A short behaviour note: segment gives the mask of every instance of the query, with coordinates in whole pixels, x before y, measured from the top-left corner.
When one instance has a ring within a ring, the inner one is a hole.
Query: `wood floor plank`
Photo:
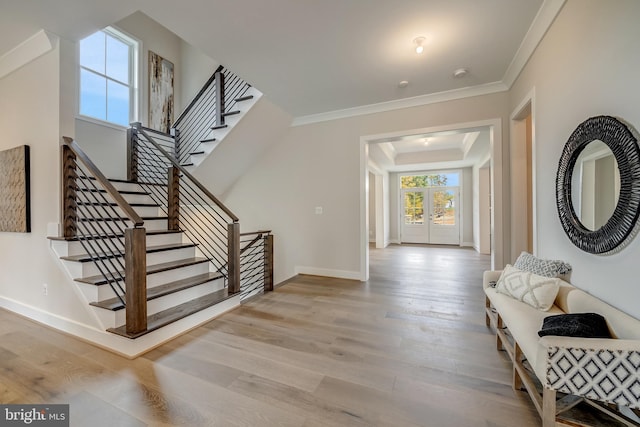
[[[286,284],[132,361],[49,329],[0,309],[0,403],[71,403],[72,425],[86,425],[88,419],[100,418],[91,426],[305,426],[502,427],[539,425],[540,421],[526,394],[511,390],[511,366],[503,354],[495,351],[495,337],[484,324],[484,298],[481,284],[482,272],[489,268],[489,258],[468,249],[414,245],[395,245],[383,250],[371,249],[369,282],[300,275],[288,280]]]

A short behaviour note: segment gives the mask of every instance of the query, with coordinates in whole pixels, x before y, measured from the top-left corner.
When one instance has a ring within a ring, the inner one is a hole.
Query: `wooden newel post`
[[[240,292],[240,227],[239,223],[235,222],[228,224],[228,254],[227,252],[228,260],[228,293],[230,294]]]
[[[168,230],[179,230],[180,227],[179,222],[180,216],[179,208],[180,204],[179,195],[179,186],[180,172],[178,168],[170,167],[168,171]]]
[[[126,297],[125,301],[126,307],[126,334],[134,334],[144,332],[147,328],[146,269],[146,232],[145,228],[131,228],[125,230],[125,287]]]
[[[223,126],[225,123],[224,109],[225,107],[224,79],[224,74],[218,70],[215,74],[216,101],[216,126]]]
[[[138,160],[137,137],[137,128],[136,126],[140,123],[132,123],[132,127],[127,129],[127,180],[134,182],[138,182]]]
[[[77,186],[76,181],[77,177],[76,164],[76,156],[70,148],[66,145],[61,145],[62,167],[62,232],[64,238],[71,238],[76,237],[77,231],[77,194],[76,190]]]
[[[274,260],[273,256],[274,246],[274,236],[271,234],[267,234],[264,239],[265,239],[264,253],[264,292],[274,291],[274,271],[273,266]]]

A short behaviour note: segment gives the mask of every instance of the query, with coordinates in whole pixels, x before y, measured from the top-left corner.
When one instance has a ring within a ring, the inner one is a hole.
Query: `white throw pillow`
[[[503,294],[508,295],[537,309],[544,311],[549,310],[554,302],[560,287],[560,279],[540,276],[530,272],[520,270],[510,265],[507,265],[501,275],[496,285],[496,291]]]

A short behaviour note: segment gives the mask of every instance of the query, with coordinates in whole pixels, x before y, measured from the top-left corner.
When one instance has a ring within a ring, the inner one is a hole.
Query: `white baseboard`
[[[84,341],[115,353],[127,358],[133,359],[172,339],[189,331],[239,306],[239,296],[236,296],[150,333],[134,340],[130,339],[74,321],[6,297],[0,297],[0,307]]]
[[[470,247],[475,248],[474,243],[472,242],[464,242],[459,246],[466,247]]]
[[[295,266],[295,274],[303,274],[338,278],[352,280],[362,280],[362,276],[360,272],[328,269],[319,268],[303,266]]]

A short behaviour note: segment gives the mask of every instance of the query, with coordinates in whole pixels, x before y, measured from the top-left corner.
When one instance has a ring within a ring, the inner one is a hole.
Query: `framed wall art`
[[[149,122],[148,127],[168,134],[174,118],[174,64],[151,51],[149,51],[149,118]]]
[[[0,232],[31,232],[30,182],[30,155],[29,146],[24,145],[18,147],[2,151],[0,151]]]

